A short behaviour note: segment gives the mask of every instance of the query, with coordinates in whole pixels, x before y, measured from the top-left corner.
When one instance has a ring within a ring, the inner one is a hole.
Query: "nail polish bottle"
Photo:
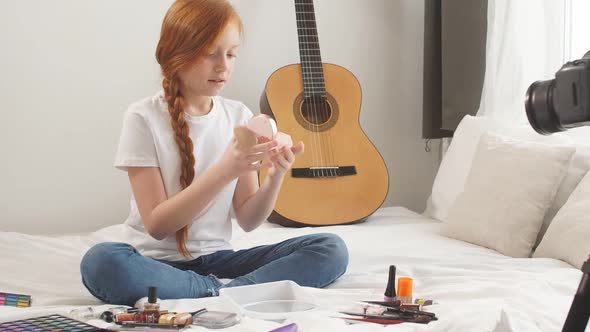
[[[148,302],[144,304],[143,309],[140,314],[140,318],[141,322],[148,323],[158,323],[160,314],[159,307],[161,306],[157,302],[157,287],[149,287],[148,294]]]
[[[395,283],[396,279],[396,269],[395,265],[391,265],[389,268],[389,272],[387,285],[384,296],[384,301],[389,302],[395,301],[396,293]]]
[[[403,277],[398,279],[398,285],[397,289],[398,289],[397,299],[400,300],[402,304],[411,304],[413,300],[413,279],[409,277]]]

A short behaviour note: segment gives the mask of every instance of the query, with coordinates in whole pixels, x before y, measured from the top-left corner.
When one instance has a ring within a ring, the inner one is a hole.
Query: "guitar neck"
[[[304,93],[304,97],[322,96],[326,95],[324,76],[315,16],[313,0],[295,0],[295,5],[300,56]]]

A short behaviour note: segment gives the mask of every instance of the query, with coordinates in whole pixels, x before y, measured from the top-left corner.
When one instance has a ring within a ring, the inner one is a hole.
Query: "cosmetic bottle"
[[[176,313],[161,313],[161,314],[158,321],[159,324],[175,324],[176,317]]]
[[[396,276],[396,269],[395,265],[391,265],[389,268],[389,272],[387,286],[384,295],[384,301],[389,302],[391,302],[395,300],[396,296],[396,290],[395,286]]]
[[[101,319],[106,322],[111,323],[115,321],[116,316],[122,314],[126,314],[127,312],[127,308],[122,306],[118,306],[120,307],[112,307],[105,311],[100,314],[100,319]]]
[[[139,321],[140,319],[140,313],[138,312],[130,312],[126,313],[121,313],[114,315],[113,320],[114,322],[118,323]],[[107,314],[106,316],[104,317],[108,319]]]
[[[160,314],[159,307],[161,306],[157,302],[157,287],[149,287],[148,294],[148,302],[144,304],[143,310],[141,311],[139,316],[139,320],[144,323],[158,323]]]
[[[412,301],[413,296],[412,292],[413,288],[413,279],[408,277],[403,277],[398,279],[397,295],[396,299],[401,301],[402,304],[411,304],[413,300]]]

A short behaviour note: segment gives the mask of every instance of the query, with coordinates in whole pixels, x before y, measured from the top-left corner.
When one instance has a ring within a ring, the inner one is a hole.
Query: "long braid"
[[[195,159],[193,151],[194,146],[192,140],[189,135],[190,132],[189,127],[185,120],[183,109],[184,109],[184,100],[180,91],[180,83],[178,77],[171,78],[173,79],[164,78],[162,83],[170,117],[171,125],[175,134],[175,140],[179,149],[181,160],[181,171],[180,182],[183,189],[187,187],[192,183],[195,174],[194,169],[195,163]],[[186,242],[188,237],[188,226],[185,226],[176,232],[177,249],[184,257],[192,257],[186,246]]]
[[[226,26],[231,22],[237,24],[242,32],[242,24],[236,12],[227,0],[175,0],[165,16],[156,50],[156,59],[161,68],[163,79],[162,83],[170,117],[170,122],[175,134],[175,138],[181,159],[181,170],[180,183],[183,190],[191,184],[195,176],[195,158],[193,152],[193,143],[189,135],[190,130],[184,116],[185,101],[182,91],[184,82],[179,78],[179,72],[192,65],[201,57],[205,55]],[[192,257],[186,246],[189,226],[185,226],[176,232],[177,249],[184,257]]]

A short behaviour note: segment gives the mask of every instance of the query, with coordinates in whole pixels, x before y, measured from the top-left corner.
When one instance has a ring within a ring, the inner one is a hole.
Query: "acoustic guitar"
[[[285,226],[317,226],[355,223],[363,221],[383,204],[388,191],[389,178],[386,166],[380,154],[361,128],[359,122],[361,99],[361,87],[355,76],[348,70],[338,65],[322,63],[316,24],[313,0],[294,0],[295,4],[300,57],[300,64],[287,65],[275,71],[268,79],[260,101],[261,112],[274,118],[280,130],[292,136],[294,144],[301,139],[305,145],[305,152],[297,157],[290,172],[286,174],[276,205],[268,221]],[[266,174],[263,170],[259,178],[261,184]]]

